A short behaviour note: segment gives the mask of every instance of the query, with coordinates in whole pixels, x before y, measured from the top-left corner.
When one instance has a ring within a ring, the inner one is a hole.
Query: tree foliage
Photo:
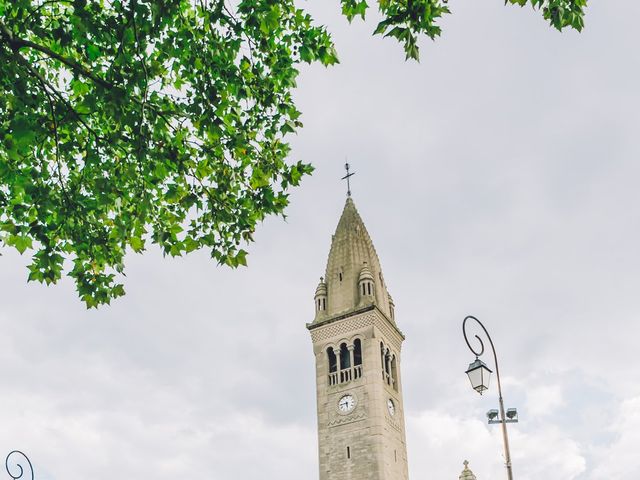
[[[142,252],[151,241],[169,255],[181,255],[206,247],[217,262],[234,266],[247,264],[242,245],[250,241],[257,224],[268,215],[283,214],[289,192],[313,167],[302,162],[289,162],[286,136],[301,127],[300,114],[291,98],[301,62],[331,65],[338,61],[329,33],[291,0],[128,0],[0,0],[0,240],[21,252],[32,252],[28,279],[55,284],[65,272],[74,279],[80,298],[91,308],[124,294],[121,279],[126,251]],[[423,34],[433,39],[441,33],[437,21],[450,10],[445,0],[379,0],[377,6],[383,17],[374,33],[396,38],[403,45],[407,58],[418,59],[417,39]],[[556,28],[582,28],[585,0],[506,0],[511,4],[532,5]],[[367,0],[341,0],[342,12],[350,19],[366,16]]]

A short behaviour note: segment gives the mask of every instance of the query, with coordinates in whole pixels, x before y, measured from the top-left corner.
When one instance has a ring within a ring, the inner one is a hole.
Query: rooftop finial
[[[345,165],[346,175],[341,179],[343,180],[347,179],[347,188],[348,188],[347,192],[347,196],[351,198],[350,181],[350,177],[356,174],[354,173],[356,172],[350,173],[350,166],[348,162],[346,162]]]
[[[473,473],[469,468],[469,463],[466,459],[463,463],[464,465],[464,469],[460,475],[458,480],[477,480],[475,475]]]

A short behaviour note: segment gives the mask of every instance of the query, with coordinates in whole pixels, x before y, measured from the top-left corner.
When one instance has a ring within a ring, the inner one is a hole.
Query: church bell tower
[[[400,369],[400,352],[404,337],[395,322],[393,301],[387,290],[378,257],[370,237],[350,195],[333,237],[325,274],[318,285],[315,295],[315,320],[307,325],[312,337],[316,366],[320,480],[408,480],[404,413]]]

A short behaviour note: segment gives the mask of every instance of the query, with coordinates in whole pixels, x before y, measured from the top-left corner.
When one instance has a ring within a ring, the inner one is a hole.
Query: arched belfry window
[[[340,346],[340,367],[342,371],[351,367],[351,361],[349,349],[347,347],[346,343],[342,343]]]
[[[354,342],[354,364],[355,366],[362,365],[362,343],[360,339],[355,339]]]
[[[342,342],[339,347],[327,347],[326,351],[328,370],[328,381],[329,385],[336,385],[348,382],[362,378],[363,370],[362,364],[363,360],[362,341],[357,337],[352,343]]]
[[[394,354],[391,358],[391,380],[393,388],[397,391],[398,390],[397,379],[397,360],[395,355]]]
[[[353,364],[354,362],[353,371],[353,375],[354,379],[362,378],[362,364],[363,360],[362,349],[362,342],[360,339],[356,338],[353,345]]]
[[[389,385],[392,385],[391,364],[391,355],[390,350],[381,343],[381,355],[382,371],[382,375],[383,381]]]
[[[339,374],[337,364],[337,356],[332,347],[328,347],[326,351],[327,353],[327,360],[329,373],[328,378],[329,385],[335,385],[339,383]]]
[[[332,347],[328,347],[330,348],[327,348],[327,355],[329,370],[330,374],[337,371],[337,358],[334,351]]]

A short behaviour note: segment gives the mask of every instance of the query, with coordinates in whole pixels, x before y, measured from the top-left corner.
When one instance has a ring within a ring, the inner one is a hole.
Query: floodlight
[[[499,413],[498,410],[494,409],[490,410],[489,410],[486,415],[489,420],[493,420],[497,418]]]

